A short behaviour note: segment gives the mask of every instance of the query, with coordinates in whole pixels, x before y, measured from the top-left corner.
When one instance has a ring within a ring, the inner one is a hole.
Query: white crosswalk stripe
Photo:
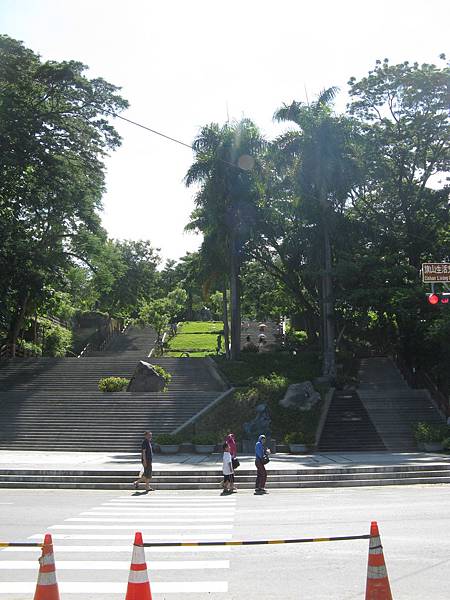
[[[145,535],[145,541],[197,541],[201,539],[208,540],[216,539],[219,540],[226,540],[231,539],[232,535],[230,534],[218,533],[211,533],[203,534],[199,535],[193,534],[192,535],[182,534],[176,535],[178,534]],[[52,533],[53,540],[129,540],[133,541],[135,533],[131,532],[128,534],[67,534]],[[42,540],[44,537],[44,532],[30,536],[29,539],[34,540]]]
[[[220,540],[231,540],[237,499],[200,494],[196,496],[168,495],[161,496],[156,493],[150,496],[119,496],[68,518],[62,523],[50,524],[46,531],[51,531],[54,542],[57,575],[61,594],[75,594],[101,600],[125,597],[135,531],[141,531],[145,542],[176,541],[187,542]],[[226,594],[228,590],[227,571],[230,567],[229,554],[231,547],[176,547],[145,548],[152,592],[154,600],[169,594],[180,598],[187,594]],[[0,551],[0,599],[13,597],[18,600],[27,600],[35,590],[38,567],[39,548],[5,548]],[[42,542],[45,531],[30,534],[29,540]],[[156,573],[156,581],[152,581],[152,573]]]
[[[173,561],[153,561],[147,561],[148,570],[152,572],[162,570],[189,570],[212,569],[225,569],[229,568],[229,561],[220,560],[204,561],[197,560]],[[130,567],[130,561],[58,561],[58,570],[125,570],[129,571]],[[8,571],[29,569],[36,570],[36,560],[31,560],[27,561],[20,560],[16,561],[0,561],[0,570],[8,570]]]

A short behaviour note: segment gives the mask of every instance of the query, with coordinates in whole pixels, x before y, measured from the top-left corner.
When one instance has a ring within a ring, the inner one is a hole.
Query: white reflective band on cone
[[[39,564],[42,566],[55,565],[54,556],[53,552],[52,554],[48,554],[44,555],[39,558]]]
[[[387,571],[385,566],[369,566],[368,569],[368,578],[371,579],[378,579],[387,578]]]
[[[144,547],[142,546],[135,546],[134,544],[133,548],[132,559],[131,563],[134,565],[145,565],[146,563]]]
[[[138,583],[136,584],[148,583],[148,577],[147,570],[144,570],[140,571],[130,571],[129,579],[128,582],[131,583]]]
[[[38,577],[38,580],[37,585],[40,586],[44,586],[57,585],[56,574],[53,570],[53,572],[45,573],[40,573]]]

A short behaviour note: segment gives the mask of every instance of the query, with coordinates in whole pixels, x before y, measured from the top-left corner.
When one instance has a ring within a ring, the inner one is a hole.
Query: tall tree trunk
[[[318,334],[318,330],[320,327],[320,319],[311,311],[307,310],[304,316],[304,324],[307,335],[308,342],[311,344],[315,344],[317,342]]]
[[[239,256],[237,251],[236,242],[234,231],[232,230],[230,244],[230,290],[231,312],[231,360],[239,360],[240,350],[241,324],[241,314],[239,280]]]
[[[326,212],[323,216],[324,258],[324,269],[322,281],[322,304],[323,326],[322,342],[323,354],[323,376],[328,377],[334,377],[336,373],[335,360],[335,345],[334,308],[332,284],[332,275],[331,271],[332,265],[331,244]]]
[[[222,292],[223,302],[223,313],[224,335],[224,341],[226,357],[228,360],[230,357],[230,337],[228,317],[228,308],[227,291],[227,287],[225,284]]]
[[[9,330],[8,335],[8,341],[11,347],[11,355],[13,358],[16,354],[16,348],[18,336],[23,324],[26,313],[27,308],[30,295],[29,290],[24,294],[19,306],[17,307],[15,315],[11,321]]]

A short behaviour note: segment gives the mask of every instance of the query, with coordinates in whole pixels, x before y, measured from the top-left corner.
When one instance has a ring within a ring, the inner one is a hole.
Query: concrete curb
[[[315,441],[315,448],[318,449],[320,441],[325,424],[331,404],[332,399],[335,391],[335,387],[331,387],[327,392],[325,396],[324,404],[318,426],[316,430]]]

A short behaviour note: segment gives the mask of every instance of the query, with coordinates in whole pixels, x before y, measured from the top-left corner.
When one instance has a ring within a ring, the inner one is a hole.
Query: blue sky
[[[380,0],[376,1],[330,0],[314,3],[297,0],[163,0],[132,0],[127,3],[112,0],[0,0],[0,31],[21,40],[45,59],[77,59],[89,65],[89,76],[101,76],[122,88],[122,93],[131,103],[125,116],[191,144],[201,125],[214,121],[223,122],[228,118],[251,117],[269,138],[281,130],[272,121],[273,112],[284,102],[312,98],[325,87],[336,85],[343,90],[336,102],[337,109],[345,108],[347,83],[350,76],[363,77],[378,59],[389,58],[391,62],[437,62],[439,54],[448,50],[448,24],[450,20],[450,2],[442,0]],[[177,258],[199,246],[199,237],[182,232],[193,206],[193,191],[185,188],[183,178],[192,160],[192,151],[118,121],[116,125],[123,138],[123,146],[108,159],[107,190],[104,200],[103,223],[112,237],[151,240],[165,258]]]

